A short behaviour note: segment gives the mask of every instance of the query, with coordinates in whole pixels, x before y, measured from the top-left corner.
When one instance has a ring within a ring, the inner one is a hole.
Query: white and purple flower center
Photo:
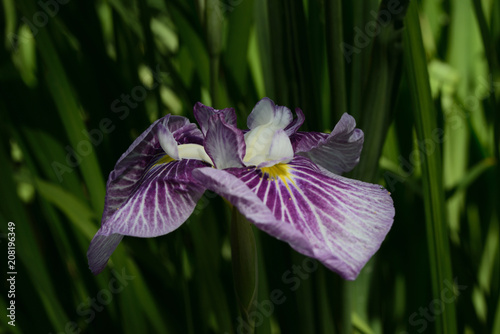
[[[162,148],[167,155],[174,160],[191,159],[200,160],[212,164],[212,160],[208,155],[202,145],[192,143],[184,144],[178,144],[174,137],[172,133],[168,128],[168,117],[163,124],[159,124],[158,129],[158,136],[160,144]]]
[[[294,154],[291,142],[288,135],[284,129],[292,122],[293,117],[289,109],[285,107],[275,106],[271,100],[264,99],[256,106],[248,118],[247,124],[250,130],[244,135],[245,149],[242,161],[245,166],[255,166],[262,168],[290,162],[293,158]],[[219,163],[214,163],[204,146],[197,144],[177,144],[172,134],[165,125],[159,127],[159,137],[161,146],[167,155],[175,160],[188,159],[200,160],[220,169],[225,169],[220,166],[232,166],[219,160]]]
[[[289,109],[278,106],[274,106],[270,100],[262,100],[254,109],[248,118],[247,124],[250,130],[244,136],[246,147],[246,153],[243,160],[246,166],[268,167],[280,163],[288,163],[292,159],[294,154],[291,142],[284,130],[292,121],[293,117]]]

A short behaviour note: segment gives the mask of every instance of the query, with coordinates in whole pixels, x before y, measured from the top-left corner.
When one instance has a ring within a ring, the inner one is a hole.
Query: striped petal
[[[101,230],[99,230],[92,240],[87,253],[87,255],[90,271],[95,275],[99,274],[106,266],[110,257],[119,244],[123,238],[123,235],[120,234],[102,235]]]
[[[193,211],[205,188],[191,176],[192,169],[208,166],[200,160],[185,160],[175,161],[166,155],[159,155],[147,167],[143,176],[125,202],[111,214],[107,220],[103,222],[101,227],[91,242],[88,252],[89,266],[94,274],[99,273],[105,266],[111,254],[117,246],[123,235],[139,237],[154,237],[170,233],[186,221]]]
[[[158,133],[161,125],[166,127],[176,141],[180,144],[186,144],[190,143],[203,144],[203,137],[199,129],[185,117],[177,116],[167,115],[156,121],[136,139],[125,153],[121,156],[116,164],[114,169],[110,174],[107,183],[106,191],[105,206],[101,222],[105,222],[115,210],[125,202],[134,189],[137,183],[142,177],[145,169],[157,155],[165,153],[160,144]]]
[[[287,242],[296,250],[308,256],[316,258],[329,268],[347,279],[355,279],[364,265],[379,248],[393,222],[394,212],[393,202],[388,192],[380,186],[349,179],[321,170],[308,159],[301,157],[297,157],[288,164],[280,164],[265,168],[230,169],[223,171],[210,168],[197,169],[192,173],[209,189],[215,191],[235,205],[247,218],[259,228],[274,236]]]
[[[243,161],[243,157],[245,154],[245,142],[243,132],[234,126],[227,123],[224,114],[214,114],[209,121],[209,127],[206,133],[204,144],[205,150],[212,160],[216,168],[223,169],[234,167],[240,167],[244,166]]]
[[[310,159],[316,164],[336,174],[340,174],[352,170],[358,163],[363,145],[364,137],[362,130],[356,128],[356,124],[354,118],[346,113],[344,113],[340,120],[336,125],[333,131],[329,134],[314,132],[297,132],[290,137],[295,153]]]
[[[286,132],[288,136],[295,134],[305,121],[305,117],[301,109],[296,107],[295,111],[297,116],[285,129],[285,133]]]
[[[203,144],[203,137],[201,131],[185,117],[168,115],[156,121],[133,142],[129,148],[119,159],[109,177],[107,182],[105,204],[101,223],[102,227],[96,235],[89,251],[89,263],[95,274],[102,269],[123,235],[114,235],[109,225],[112,217],[117,213],[117,209],[124,206],[133,194],[137,192],[140,184],[144,182],[146,171],[152,172],[157,169],[150,169],[153,164],[171,162],[171,158],[166,156],[159,139],[161,134],[171,136],[179,144]],[[163,145],[173,146],[172,138],[167,138]],[[199,160],[195,166],[207,166]]]
[[[223,118],[226,123],[234,127],[237,127],[237,117],[234,108],[229,108],[218,110],[208,106],[203,105],[203,104],[199,102],[194,105],[194,115],[200,127],[203,134],[205,136],[209,128],[209,122],[212,116],[216,114],[220,114],[223,115]]]

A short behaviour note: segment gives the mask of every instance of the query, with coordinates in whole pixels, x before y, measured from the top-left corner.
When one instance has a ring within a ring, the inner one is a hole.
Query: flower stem
[[[255,307],[254,302],[257,298],[258,275],[256,242],[251,225],[245,217],[238,211],[236,207],[233,207],[231,223],[231,244],[232,266],[234,283],[237,300],[243,320],[243,324],[238,325],[243,326],[247,329],[247,333],[254,333],[254,321],[249,316]]]

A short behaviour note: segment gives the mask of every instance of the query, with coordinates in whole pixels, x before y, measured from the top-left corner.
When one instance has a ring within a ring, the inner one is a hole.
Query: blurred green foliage
[[[0,66],[0,167],[0,232],[3,263],[7,263],[7,222],[16,222],[16,327],[7,325],[8,283],[0,297],[1,316],[0,333],[247,333],[240,317],[232,280],[229,235],[230,214],[221,199],[207,192],[188,222],[174,233],[153,239],[124,238],[104,272],[95,278],[87,268],[86,250],[98,227],[104,204],[105,180],[120,155],[152,121],[170,112],[193,118],[192,107],[198,101],[217,108],[236,107],[242,129],[247,115],[260,98],[268,96],[278,104],[302,109],[307,117],[303,130],[330,131],[344,111],[354,115],[366,138],[360,165],[349,176],[385,185],[391,192],[397,209],[394,225],[381,249],[355,282],[345,282],[321,266],[304,275],[306,260],[287,245],[255,230],[258,258],[257,333],[500,333],[499,139],[500,135],[500,2],[492,0],[430,0],[408,1],[385,0],[321,1],[213,0],[165,1],[103,0],[83,2],[64,0],[2,0]]]

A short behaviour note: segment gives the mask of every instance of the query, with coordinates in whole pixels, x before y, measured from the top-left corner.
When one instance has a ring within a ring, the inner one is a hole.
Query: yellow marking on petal
[[[269,167],[264,167],[260,168],[263,173],[267,174],[270,178],[274,180],[278,178],[287,177],[285,178],[290,178],[290,174],[289,171],[291,168],[286,164],[280,163]]]
[[[296,186],[295,181],[294,181],[290,172],[292,169],[288,164],[281,163],[268,167],[262,167],[261,172],[268,175],[268,180],[272,180],[276,181],[281,180],[286,187],[290,194],[292,193],[289,186],[288,181],[289,181]]]
[[[167,155],[165,155],[157,161],[153,166],[156,166],[162,164],[166,164],[174,160],[173,158]]]
[[[166,164],[174,160],[173,158],[165,154],[165,155],[161,157],[158,161],[149,168],[146,173],[149,173],[152,168],[159,165],[164,164]]]

